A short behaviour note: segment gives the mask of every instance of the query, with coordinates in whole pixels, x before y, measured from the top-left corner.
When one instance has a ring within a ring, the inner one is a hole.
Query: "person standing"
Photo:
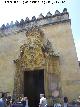
[[[4,93],[2,93],[2,97],[0,99],[0,107],[7,107],[6,102],[6,94]]]
[[[0,107],[5,107],[4,104],[4,102],[2,98],[0,98]]]
[[[64,100],[64,107],[68,107],[68,99],[65,95]]]
[[[29,98],[25,97],[26,104],[25,107],[28,107],[28,99]]]
[[[44,96],[44,94],[40,94],[40,98],[39,107],[47,107],[47,100]]]
[[[23,107],[28,107],[28,101],[27,97],[24,97],[22,100]]]

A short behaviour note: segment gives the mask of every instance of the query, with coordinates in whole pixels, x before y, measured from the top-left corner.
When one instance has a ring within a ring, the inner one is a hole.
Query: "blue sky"
[[[14,2],[15,0],[12,0],[12,3],[6,3],[4,2],[8,0],[0,0],[0,27],[2,24],[6,24],[8,22],[9,24],[12,20],[15,23],[16,20],[21,21],[19,20],[24,19],[24,21],[26,17],[29,17],[31,20],[32,16],[34,16],[38,17],[41,12],[45,17],[46,15],[49,11],[53,14],[55,13],[55,10],[60,10],[58,11],[62,12],[64,8],[68,8],[66,9],[68,10],[71,21],[71,26],[73,35],[76,48],[78,59],[79,61],[80,59],[80,41],[79,43],[80,39],[80,29],[79,31],[80,25],[80,0],[51,0],[50,1],[50,3],[43,4],[42,1],[43,0],[37,0],[40,2],[35,4],[30,3],[30,1],[33,1],[31,0],[27,0],[28,1],[28,3],[24,4],[23,4],[23,0],[16,0],[17,1],[19,2],[15,4]],[[45,0],[46,2],[50,0],[46,0]],[[60,2],[58,3],[56,3],[56,1]],[[63,4],[62,1],[65,1]],[[53,5],[52,3],[53,1]],[[27,1],[25,0],[24,1]]]

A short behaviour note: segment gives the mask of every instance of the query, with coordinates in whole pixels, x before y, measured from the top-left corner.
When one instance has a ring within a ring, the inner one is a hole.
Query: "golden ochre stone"
[[[80,70],[78,65],[76,52],[72,35],[71,27],[69,19],[66,19],[65,21],[52,24],[50,23],[46,24],[47,22],[49,20],[45,19],[41,19],[41,22],[38,20],[40,23],[38,23],[45,26],[34,27],[30,27],[32,28],[28,29],[25,26],[26,30],[22,29],[17,31],[14,30],[14,33],[12,33],[8,32],[10,36],[4,36],[0,38],[0,91],[9,91],[12,95],[13,93],[19,96],[24,94],[24,72],[33,72],[33,71],[37,72],[37,71],[42,69],[44,72],[44,91],[46,96],[49,100],[50,104],[52,101],[52,92],[53,94],[54,90],[58,90],[59,91],[59,95],[60,97],[64,96],[68,96],[70,100],[71,99],[77,98],[78,95],[80,95],[80,71],[79,73]],[[67,14],[66,18],[68,16]],[[43,20],[47,20],[47,21],[45,21]],[[74,85],[75,83],[76,85],[76,86]]]

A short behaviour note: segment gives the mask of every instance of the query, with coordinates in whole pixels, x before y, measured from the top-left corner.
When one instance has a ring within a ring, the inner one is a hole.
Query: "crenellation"
[[[55,12],[55,15],[60,15],[60,13],[57,9]]]
[[[35,21],[36,19],[36,17],[34,15],[32,18],[32,21]]]
[[[7,30],[10,26],[9,23],[7,23],[6,26]]]
[[[10,27],[13,27],[14,25],[13,20],[12,22],[11,20]]]
[[[0,29],[3,30],[5,30],[6,27],[5,24],[3,24]]]
[[[37,19],[43,19],[44,17],[42,14],[42,12]]]
[[[7,36],[9,31],[9,35],[11,33],[15,33],[16,32],[16,28],[18,33],[21,29],[25,29],[35,26],[39,26],[37,27],[42,26],[44,26],[50,24],[57,24],[55,23],[59,24],[57,23],[63,23],[65,21],[66,23],[66,21],[70,22],[69,15],[69,13],[68,13],[66,8],[65,7],[62,13],[61,13],[57,10],[56,10],[54,15],[53,16],[50,12],[50,10],[45,17],[41,14],[43,13],[40,14],[38,18],[37,19],[34,15],[30,21],[28,17],[27,16],[25,20],[21,19],[21,21],[19,22],[16,20],[15,24],[13,24],[13,20],[10,24],[8,23],[7,22],[6,26],[3,24],[0,29],[1,33],[2,31],[7,29],[7,33],[6,31],[5,33]]]
[[[19,24],[21,27],[24,26],[25,23],[23,19],[22,18]]]
[[[29,18],[27,17],[26,16],[25,22],[29,22]]]
[[[47,17],[51,17],[53,15],[49,12],[51,11],[49,11],[46,16]]]
[[[19,23],[16,19],[15,25],[18,26],[19,26]]]
[[[67,8],[64,8],[63,11],[63,13],[67,13]]]

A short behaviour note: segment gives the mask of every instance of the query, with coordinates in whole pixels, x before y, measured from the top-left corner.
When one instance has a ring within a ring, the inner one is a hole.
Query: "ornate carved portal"
[[[56,62],[57,60],[53,60],[57,57],[59,59],[58,56],[56,56],[55,52],[54,52],[51,44],[48,39],[47,41],[46,39],[46,42],[44,42],[44,35],[42,31],[38,28],[34,28],[36,27],[30,29],[26,32],[27,42],[27,43],[22,45],[20,48],[20,55],[17,60],[14,61],[15,65],[16,65],[16,69],[14,81],[14,92],[13,92],[16,96],[20,96],[23,95],[24,91],[24,71],[27,72],[27,71],[29,72],[33,72],[35,70],[44,69],[44,82],[45,86],[44,87],[45,91],[45,95],[49,90],[48,89],[48,82],[49,82],[47,78],[49,72],[50,74],[53,73],[59,75],[60,73],[58,67],[59,69],[58,65],[59,65],[57,62],[55,66],[53,62],[55,61]],[[58,62],[60,61],[58,59]]]

